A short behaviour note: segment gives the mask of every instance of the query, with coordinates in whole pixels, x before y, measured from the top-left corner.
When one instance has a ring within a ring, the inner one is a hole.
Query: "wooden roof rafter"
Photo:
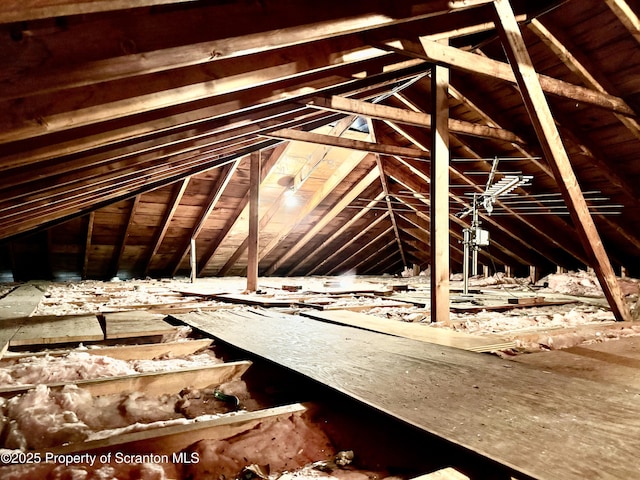
[[[229,215],[222,230],[212,244],[212,245],[198,261],[197,268],[197,275],[202,275],[207,266],[236,224],[239,222],[242,215],[247,213],[249,206],[249,183],[245,187],[245,193],[242,200],[233,213]],[[286,147],[285,145],[278,145],[267,158],[261,158],[260,179],[262,183],[267,176],[275,166],[283,153]],[[220,270],[216,274],[224,275]],[[227,266],[225,265],[222,270]]]
[[[429,198],[420,192],[425,190],[425,181],[426,175],[408,161],[402,159],[396,158],[388,162],[387,170],[389,174],[394,180],[403,185],[411,191],[418,194],[417,198],[426,206],[430,205]],[[491,245],[518,263],[527,264],[533,263],[530,259],[526,259],[516,253],[514,247],[509,248],[494,238]],[[467,223],[454,215],[450,214],[450,221],[454,224],[458,225],[462,228],[468,227]],[[452,229],[451,234],[453,238],[461,239],[461,235]],[[494,225],[501,231],[503,231],[499,225],[488,216],[487,220]],[[530,251],[526,251],[528,244],[522,248],[522,254],[531,256]],[[457,201],[465,201],[454,194],[450,193],[450,197]],[[424,214],[428,219],[428,215]],[[517,239],[517,235],[513,238]]]
[[[561,244],[553,237],[518,213],[508,206],[499,201],[497,203],[514,217],[533,231],[547,239],[551,244],[555,245],[559,248],[566,250],[572,255],[578,258],[583,258],[583,254],[571,245]],[[537,252],[542,256],[555,257],[553,254],[541,251],[537,245],[531,245],[520,235],[503,226],[493,218],[481,212],[480,214],[481,218],[522,246]],[[467,176],[457,170],[456,166],[450,165],[449,170],[452,180],[456,180],[456,183],[465,184],[478,193],[484,192],[484,186],[477,185],[477,183]],[[450,192],[449,197],[462,205],[468,205],[469,201],[457,196],[454,192]],[[427,175],[423,173],[418,169],[414,168],[414,173],[422,177],[427,185],[430,181]],[[470,161],[481,158],[482,157],[467,147],[466,150],[471,157]],[[402,134],[405,130],[392,122],[384,122],[393,126],[394,130]],[[406,138],[413,142],[419,142],[414,135],[408,135]],[[427,148],[424,144],[418,143],[419,148]],[[459,223],[456,217],[451,214],[451,219]],[[557,257],[556,261],[560,262],[563,260]],[[404,161],[402,162],[408,165],[408,162]],[[466,225],[466,223],[460,223],[462,225]]]
[[[572,218],[583,247],[590,260],[589,265],[594,268],[602,289],[615,316],[617,321],[630,321],[632,317],[617,282],[616,277],[586,203],[565,149],[559,136],[538,75],[533,65],[512,9],[509,0],[495,0],[493,4],[496,11],[496,25],[523,99],[541,145],[547,156]]]
[[[392,224],[394,234],[400,254],[403,260],[404,265],[408,265],[407,258],[404,251],[394,211],[389,198],[389,187],[383,163],[379,155],[375,154],[376,163],[379,173],[384,195],[385,195],[385,200]],[[372,139],[375,141],[376,137],[375,132],[376,128],[372,120],[368,118],[367,122]]]
[[[153,239],[148,257],[146,259],[143,274],[146,278],[150,270],[151,263],[158,252],[163,241],[167,233],[169,226],[186,191],[191,177],[187,177],[176,183],[173,189],[171,199],[167,205],[160,224]]]
[[[362,253],[360,258],[350,267],[351,270],[357,273],[366,271],[367,265],[370,264],[376,265],[379,261],[381,256],[385,255],[384,252],[388,250],[393,253],[397,253],[394,247],[396,243],[395,239],[391,240],[387,240],[387,243],[368,254]],[[382,241],[386,238],[380,237],[375,241]],[[373,248],[374,241],[370,244]]]
[[[372,249],[377,252],[374,246],[375,243],[380,240],[390,236],[394,231],[393,224],[390,227],[378,234],[373,238],[369,240],[361,247],[341,259],[341,261],[325,273],[325,275],[333,275],[348,271],[357,271],[356,268],[365,252]],[[406,259],[400,248],[402,263],[406,265]],[[373,228],[377,220],[373,222],[370,228]],[[389,213],[388,215],[390,219],[393,215]]]
[[[113,277],[117,276],[122,258],[124,253],[132,222],[139,204],[140,199],[140,195],[136,195],[131,201],[131,205],[125,223],[125,228],[120,239],[118,248],[115,249],[113,260],[110,269],[112,278]]]
[[[216,207],[226,188],[231,181],[234,175],[237,170],[242,158],[234,160],[222,167],[218,178],[210,193],[209,197],[203,207],[199,217],[196,221],[194,226],[191,230],[189,236],[189,242],[182,250],[177,252],[176,261],[172,275],[175,276],[182,263],[187,256],[191,247],[191,241],[196,239],[203,229],[208,218]]]
[[[339,214],[363,192],[375,182],[379,177],[376,170],[372,169],[347,192],[343,195],[335,205],[333,205],[329,211],[323,215],[322,219],[315,224],[301,239],[296,242],[294,246],[288,249],[286,253],[273,262],[265,271],[265,275],[271,275],[277,271],[281,265],[285,263],[301,250],[335,218]]]
[[[343,224],[323,241],[322,245],[316,248],[316,254],[321,254],[322,250],[328,247],[333,242],[343,235],[347,233],[349,229],[368,213],[371,209],[375,207],[378,202],[383,199],[385,193],[381,192],[375,199],[369,202],[364,206],[359,209],[360,211],[351,217],[348,221]],[[304,261],[298,264],[293,268],[286,273],[287,277],[300,271],[303,265],[308,263],[313,259],[307,257]],[[316,266],[306,274],[310,275],[323,264],[326,263],[326,258],[323,260],[316,260]],[[377,176],[379,174],[375,172]]]
[[[338,265],[341,265],[345,258],[348,249],[355,243],[384,222],[389,219],[390,216],[388,212],[384,212],[374,220],[368,223],[364,228],[360,229],[356,235],[352,235],[349,239],[342,243],[339,248],[333,250],[332,253],[320,261],[309,271],[308,275],[321,274],[328,274],[336,268],[329,265],[331,261],[338,260]],[[384,232],[390,233],[393,231],[391,224]],[[330,270],[326,270],[328,266]]]

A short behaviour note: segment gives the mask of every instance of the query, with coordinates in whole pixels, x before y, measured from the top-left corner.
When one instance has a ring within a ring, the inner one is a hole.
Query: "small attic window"
[[[352,130],[367,134],[369,134],[369,130],[368,123],[365,118],[361,117],[357,117],[355,121],[350,125],[349,130]],[[337,124],[335,122],[329,124],[329,126],[333,127]]]
[[[357,117],[350,127],[350,129],[355,130],[362,133],[369,134],[369,129],[368,122],[362,117]]]

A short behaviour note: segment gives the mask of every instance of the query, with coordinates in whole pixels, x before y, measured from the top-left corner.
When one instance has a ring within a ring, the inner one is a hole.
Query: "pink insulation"
[[[332,458],[335,452],[328,437],[321,431],[311,425],[298,414],[285,418],[279,418],[261,423],[258,427],[226,440],[202,440],[188,447],[188,453],[197,453],[200,460],[197,464],[183,465],[183,478],[198,479],[225,478],[229,479],[236,478],[243,468],[249,465],[269,466],[269,470],[274,473],[294,470],[316,461]]]
[[[26,357],[13,361],[3,362],[0,371],[0,383],[6,386],[15,385],[23,385],[43,383],[47,384],[126,375],[149,372],[158,372],[189,368],[201,367],[222,363],[214,355],[207,353],[189,355],[182,358],[172,358],[153,360],[136,360],[126,361],[99,355],[94,355],[81,351],[73,351],[63,356],[34,356]]]

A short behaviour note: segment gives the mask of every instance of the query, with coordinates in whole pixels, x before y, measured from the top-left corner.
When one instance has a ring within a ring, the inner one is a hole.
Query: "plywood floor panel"
[[[423,324],[401,322],[397,320],[386,319],[363,313],[345,310],[335,310],[331,311],[313,311],[301,312],[302,316],[324,321],[350,326],[440,345],[444,345],[479,352],[486,352],[515,347],[515,343],[497,335],[489,335],[483,336],[432,327]]]
[[[620,387],[548,372],[487,355],[482,355],[458,349],[287,315],[274,316],[220,314],[213,312],[182,315],[177,317],[225,342],[298,372],[419,428],[508,466],[521,478],[564,480],[640,478],[636,455],[640,448],[640,390]]]
[[[35,316],[25,319],[17,332],[10,341],[10,346],[40,345],[49,344],[82,342],[99,341],[104,340],[104,334],[97,317],[94,315],[74,315],[61,317],[53,316]]]
[[[165,314],[156,314],[143,311],[125,311],[127,312],[107,313],[104,314],[106,329],[106,339],[112,339],[161,335],[165,335],[173,333],[177,330],[175,327],[164,321]]]

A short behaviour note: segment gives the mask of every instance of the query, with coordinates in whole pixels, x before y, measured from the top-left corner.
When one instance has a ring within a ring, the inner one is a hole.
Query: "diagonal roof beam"
[[[375,259],[379,259],[380,255],[387,250],[392,250],[393,254],[397,253],[397,250],[392,248],[395,244],[395,238],[385,244],[383,247],[378,248],[367,256],[360,255],[359,260],[356,264],[350,268],[356,272],[362,269],[363,266],[371,262]],[[382,239],[380,237],[376,240]]]
[[[122,258],[126,245],[132,223],[132,220],[136,212],[140,199],[140,195],[136,195],[132,201],[128,216],[126,222],[126,226],[119,243],[119,247],[116,249],[117,255],[114,256],[110,269],[110,277],[114,277],[117,276]]]
[[[422,202],[426,206],[430,207],[430,200],[420,192],[420,186],[417,182],[424,182],[428,185],[428,176],[422,172],[409,162],[402,159],[397,158],[390,162],[387,169],[391,177],[400,184],[417,194],[416,198]],[[494,240],[493,245],[505,255],[512,258],[516,261],[523,264],[529,264],[530,262],[526,260],[509,248]],[[454,215],[450,215],[450,220],[452,224],[456,224],[463,228],[469,227],[464,221]],[[489,217],[483,216],[483,220],[485,220],[499,230],[504,230]],[[462,203],[467,201],[450,192],[449,197],[455,201]],[[460,239],[460,234],[451,229],[450,232],[452,237]],[[425,214],[421,212],[418,214],[430,222],[430,218]],[[514,233],[512,238],[518,238]]]
[[[176,184],[170,201],[167,205],[160,227],[155,236],[152,242],[153,246],[146,260],[143,272],[144,278],[148,275],[151,263],[158,251],[165,237],[171,222],[183,197],[189,183],[191,177],[187,177]]]
[[[626,0],[605,0],[605,2],[633,37],[640,43],[640,20],[635,12],[630,7]]]
[[[325,159],[330,150],[330,147],[315,148],[310,157],[295,175],[291,184],[296,190],[300,188],[306,179],[305,176],[310,176],[311,171],[303,176],[302,171],[305,165],[310,164],[313,171],[317,165]],[[259,228],[261,230],[265,229],[273,217],[286,202],[287,189],[286,188],[281,191],[279,196],[269,207],[260,220]],[[225,275],[237,262],[248,247],[248,236],[242,243],[219,272],[218,275]],[[330,135],[340,137],[348,130],[355,120],[356,116],[347,116],[338,121],[331,129]],[[320,198],[319,191],[316,191],[316,195],[312,197],[305,208],[304,212],[312,205],[317,206],[324,198]],[[336,185],[345,178],[339,175],[332,178],[332,185]],[[339,169],[342,175],[347,176],[349,167]],[[331,188],[320,189],[326,196],[331,192]],[[280,240],[289,233],[282,230]],[[289,223],[290,231],[295,227]],[[263,258],[264,254],[259,257]]]
[[[547,157],[566,202],[579,237],[595,271],[604,293],[615,316],[618,321],[632,321],[631,315],[628,307],[624,300],[613,270],[581,191],[556,127],[537,74],[530,59],[525,43],[508,0],[495,0],[494,5],[497,15],[497,26],[507,55],[509,59],[521,93],[540,143]]]
[[[569,39],[559,31],[554,34],[538,20],[534,20],[528,26],[572,72],[578,76],[584,84],[604,94],[615,89],[605,77],[597,74],[597,70],[586,56],[576,52],[576,48]],[[609,164],[601,159],[600,155],[593,155],[594,148],[587,146],[587,154],[603,174],[626,195],[634,201],[640,197],[640,191],[629,184],[620,173],[615,171]],[[614,112],[616,117],[636,138],[640,140],[640,125],[637,120]],[[576,139],[577,144],[585,143],[580,139]],[[569,122],[562,122],[566,126]],[[601,77],[597,80],[596,76]]]
[[[249,185],[245,185],[245,193],[241,201],[233,213],[229,215],[226,224],[207,252],[203,255],[198,263],[198,275],[202,275],[205,269],[218,250],[242,215],[248,211],[249,193]],[[281,156],[285,152],[286,145],[282,144],[275,147],[269,158],[264,159],[260,169],[262,182],[275,166]]]
[[[389,213],[385,212],[364,228],[359,231],[356,235],[350,237],[349,240],[344,243],[337,249],[333,251],[330,255],[326,257],[306,274],[309,275],[313,275],[320,271],[328,263],[339,255],[343,253],[346,249],[365,235],[372,229],[378,226],[383,221],[389,217]]]
[[[351,263],[356,260],[360,259],[366,250],[371,248],[372,244],[390,234],[394,229],[393,225],[379,234],[373,239],[357,250],[353,252],[347,257],[343,258],[341,262],[324,274],[329,275],[333,275],[337,272],[341,270],[352,270],[354,267],[345,268]],[[402,257],[404,263],[406,266],[406,260],[403,253]]]
[[[573,256],[586,262],[583,255],[573,247],[561,244],[551,235],[543,229],[533,224],[522,215],[517,213],[507,205],[506,206],[499,199],[496,204],[498,204],[512,215],[516,219],[520,221],[537,234],[539,234],[553,245],[566,251]],[[549,254],[542,251],[536,246],[528,244],[521,236],[509,229],[505,228],[492,217],[480,211],[480,215],[483,220],[518,243],[544,257],[549,256]],[[479,193],[483,193],[484,189],[467,176],[458,171],[453,165],[449,165],[449,170],[451,177],[457,179]],[[449,197],[460,204],[469,204],[466,200],[456,195],[452,192],[449,192]],[[482,157],[466,146],[466,151],[473,156],[470,161]],[[387,122],[395,130],[402,135],[403,129],[394,124]],[[452,215],[453,222],[462,222],[461,220]],[[410,137],[412,141],[417,141],[412,135]],[[423,178],[428,182],[428,176]],[[460,223],[462,226],[467,224]],[[530,262],[524,262],[525,265]]]
[[[375,155],[376,163],[378,169],[387,207],[391,220],[395,238],[396,239],[399,251],[405,266],[409,265],[403,249],[398,227],[389,196],[389,188],[386,175],[380,155]],[[376,139],[374,122],[370,119],[368,119],[368,124],[371,136],[374,141]]]
[[[385,44],[376,44],[376,46],[398,53],[402,53],[410,57],[433,62],[456,69],[497,79],[516,84],[516,78],[509,64],[440,44],[421,37],[419,44],[409,39],[403,41],[403,48]],[[548,76],[537,74],[538,79],[544,92],[563,98],[592,105],[631,117],[638,116],[622,99],[618,97],[575,85]]]
[[[501,206],[507,211],[516,219],[522,222],[557,248],[564,250],[584,263],[586,263],[586,259],[582,253],[571,245],[561,244],[555,237],[548,234],[545,229],[539,227],[498,200]],[[450,85],[449,93],[456,98],[464,103],[470,108],[483,117],[488,123],[497,125],[487,114],[461,94],[457,89]],[[518,151],[522,152],[526,159],[542,169],[544,173],[554,178],[550,169],[544,164],[534,159],[532,155],[522,146],[517,144],[512,144]],[[451,175],[481,193],[483,189],[477,185],[465,175],[459,172],[455,167],[451,166],[450,169]],[[422,148],[427,148],[413,136],[408,135],[394,123],[387,122],[388,125],[405,137]],[[482,157],[464,143],[457,139],[462,147],[469,156],[469,162]],[[413,108],[418,109],[418,107],[408,99],[404,97],[403,101]],[[508,232],[509,236],[513,235],[510,230],[506,230],[498,225],[496,226],[502,231]],[[546,256],[543,252],[539,252],[542,256]]]
[[[315,249],[315,255],[307,257],[307,259],[297,265],[285,274],[290,277],[293,273],[302,271],[301,267],[310,260],[314,260],[320,257],[320,252],[336,239],[346,232],[361,218],[370,211],[371,208],[375,207],[378,202],[384,198],[384,193],[380,193],[371,201],[365,206],[347,222],[345,223],[329,237],[323,241],[323,243]],[[316,265],[316,270],[320,265]],[[377,172],[373,172],[377,175]]]
[[[221,197],[236,171],[242,159],[237,159],[232,162],[224,166],[221,170],[219,176],[201,213],[190,233],[188,236],[188,241],[182,251],[178,253],[177,260],[171,275],[175,276],[182,263],[189,253],[191,243],[191,239],[195,239],[201,232],[208,218],[216,206]]]
[[[304,206],[289,223],[287,228],[280,231],[271,240],[266,246],[262,247],[259,254],[259,258],[263,259],[273,251],[281,241],[285,238],[337,187],[341,184],[348,175],[360,164],[364,157],[359,155],[355,156],[351,155],[346,159],[335,169],[330,177],[324,183],[321,188],[317,189],[313,195]],[[338,139],[343,140],[338,137],[331,137]]]

